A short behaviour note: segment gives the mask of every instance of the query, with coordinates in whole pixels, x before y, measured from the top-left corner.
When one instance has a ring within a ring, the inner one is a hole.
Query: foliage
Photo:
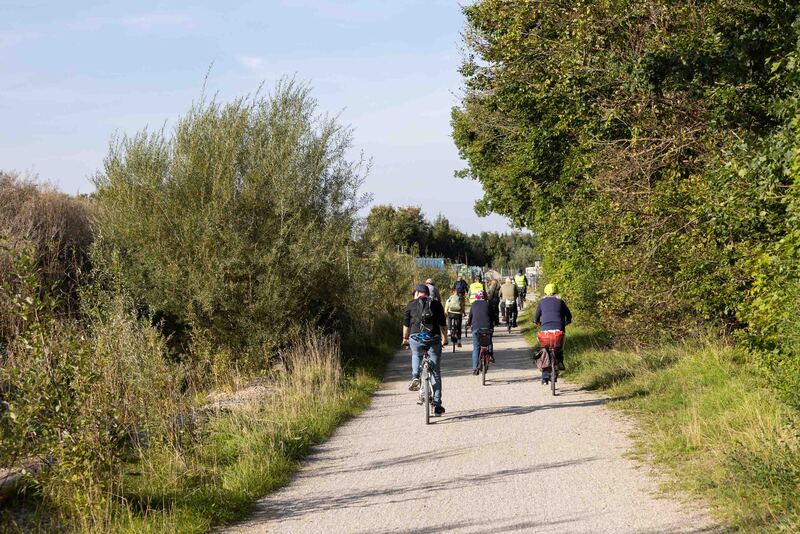
[[[615,326],[615,336],[637,343],[653,339],[652,333],[702,330],[704,322],[724,331],[750,326],[750,333],[772,340],[764,349],[776,348],[797,329],[792,308],[798,300],[784,282],[798,279],[793,213],[797,198],[795,157],[799,146],[795,125],[797,85],[795,51],[798,41],[798,6],[795,2],[727,0],[693,3],[653,0],[590,2],[482,0],[463,8],[468,24],[463,37],[468,53],[461,69],[465,82],[465,97],[452,116],[454,141],[470,166],[459,175],[481,181],[485,190],[477,211],[499,213],[534,232],[549,277],[559,283],[576,308]]]
[[[91,204],[85,199],[71,197],[31,180],[22,179],[17,175],[0,172],[0,284],[8,286],[6,292],[0,294],[0,348],[11,339],[22,325],[13,323],[12,319],[17,316],[11,308],[12,303],[3,296],[20,290],[17,263],[20,254],[32,260],[35,264],[37,276],[37,290],[57,298],[58,314],[68,314],[76,312],[78,307],[78,285],[83,272],[87,270],[89,250],[93,238],[90,224]]]
[[[308,324],[320,324],[337,318],[347,286],[345,251],[359,204],[357,189],[362,179],[362,162],[347,160],[351,139],[350,132],[331,118],[319,116],[308,88],[292,81],[282,81],[268,97],[256,96],[226,104],[200,101],[178,123],[173,134],[143,132],[113,143],[105,163],[105,172],[96,177],[101,256],[117,255],[124,285],[150,313],[180,337],[188,333],[208,340],[214,348],[227,347],[241,358],[284,343]]]
[[[532,235],[518,232],[503,234],[488,232],[468,235],[451,226],[449,220],[441,214],[436,217],[432,223],[427,220],[419,207],[396,207],[385,205],[379,205],[372,208],[365,221],[362,238],[365,245],[374,247],[387,246],[412,253],[443,257],[456,262],[497,267],[523,268],[532,265],[538,256],[535,250],[535,241]]]
[[[92,314],[87,328],[70,319],[56,321],[53,300],[38,298],[38,276],[29,258],[21,256],[18,261],[21,292],[7,295],[24,327],[8,346],[0,367],[2,410],[0,414],[0,465],[12,466],[22,461],[36,467],[26,474],[48,503],[63,516],[62,523],[89,528],[107,521],[110,496],[118,491],[123,462],[140,446],[142,440],[176,442],[174,423],[170,418],[179,411],[180,373],[166,363],[164,341],[156,330],[134,318],[122,299],[116,298],[101,309],[86,310]]]

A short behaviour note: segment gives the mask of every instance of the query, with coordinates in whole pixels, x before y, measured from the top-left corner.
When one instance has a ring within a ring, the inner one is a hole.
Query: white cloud
[[[90,17],[72,22],[67,26],[73,30],[95,30],[113,26],[145,32],[164,27],[179,27],[188,28],[195,25],[195,19],[187,14],[174,12],[153,11],[134,15],[116,16],[100,16]]]
[[[41,32],[33,31],[20,31],[16,32],[8,32],[0,33],[0,48],[14,46],[22,43],[40,38],[43,34]]]
[[[248,70],[253,71],[261,71],[265,65],[266,61],[264,57],[252,56],[244,55],[237,58],[238,62]]]

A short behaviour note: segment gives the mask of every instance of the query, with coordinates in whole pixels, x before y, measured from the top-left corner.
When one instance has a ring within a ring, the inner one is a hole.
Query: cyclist
[[[487,331],[491,334],[493,333],[493,323],[488,301],[485,300],[484,293],[479,291],[476,295],[476,299],[471,308],[468,317],[467,325],[472,327],[472,366],[474,375],[480,374],[480,370],[478,367],[478,361],[480,350],[478,339],[478,333],[480,330]],[[488,348],[491,363],[494,362],[493,347],[491,343]]]
[[[486,284],[486,293],[485,295],[490,307],[490,312],[492,316],[493,326],[499,326],[500,285],[499,281],[492,277]]]
[[[475,303],[477,293],[485,293],[485,287],[479,275],[472,278],[472,283],[469,287],[469,300],[470,304]]]
[[[457,346],[461,348],[462,322],[465,313],[465,295],[454,292],[447,300],[445,303],[445,313],[448,319],[448,328],[451,335],[455,334]]]
[[[539,301],[534,318],[535,324],[540,326],[541,331],[555,330],[564,332],[566,326],[571,323],[572,315],[566,303],[557,295],[557,285],[550,283],[545,286],[544,292],[545,296]],[[542,385],[548,384],[551,378],[549,369],[542,369]],[[556,357],[559,367],[562,368],[563,364],[563,348],[559,348],[556,352]]]
[[[425,282],[429,289],[429,295],[432,299],[440,302],[440,295],[439,290],[435,286],[432,278],[428,278]]]
[[[463,275],[459,274],[458,278],[453,287],[454,291],[461,296],[465,296],[468,290],[469,286],[465,279]]]
[[[517,326],[517,311],[516,300],[519,294],[518,289],[510,276],[508,276],[501,288],[501,307],[505,321],[515,327]]]
[[[442,345],[447,345],[447,328],[444,310],[441,303],[429,297],[429,290],[427,284],[418,284],[415,289],[414,298],[408,305],[403,317],[403,345],[410,346],[412,353],[412,378],[408,390],[417,391],[420,387],[420,381],[419,377],[422,351],[427,350],[429,355],[433,377],[433,401],[435,415],[440,415],[446,413],[441,401],[442,393],[442,384],[440,370],[440,361],[442,353]]]
[[[518,289],[520,299],[523,300],[525,299],[528,284],[528,280],[520,268],[514,278],[515,283]]]

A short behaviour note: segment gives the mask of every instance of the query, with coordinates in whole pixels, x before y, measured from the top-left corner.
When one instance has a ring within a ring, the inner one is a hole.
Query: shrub
[[[106,254],[117,251],[124,284],[153,317],[174,325],[178,336],[201,335],[218,348],[228,347],[236,354],[256,354],[287,342],[307,324],[321,324],[339,316],[347,286],[345,250],[359,203],[357,189],[362,179],[363,162],[347,160],[351,139],[350,132],[332,118],[320,116],[306,86],[290,81],[280,82],[271,95],[240,99],[228,104],[200,101],[178,123],[172,134],[143,132],[112,144],[103,172],[94,180],[98,189],[100,244]]]
[[[17,174],[0,173],[0,284],[8,286],[5,294],[13,293],[20,288],[20,279],[16,270],[20,254],[29,258],[35,265],[38,278],[37,290],[58,297],[56,312],[67,313],[76,311],[78,306],[77,298],[79,279],[88,266],[88,255],[92,237],[90,221],[91,212],[89,200],[68,196],[42,184],[20,178]],[[13,304],[0,293],[0,348],[20,326],[14,319],[20,317],[9,307]]]

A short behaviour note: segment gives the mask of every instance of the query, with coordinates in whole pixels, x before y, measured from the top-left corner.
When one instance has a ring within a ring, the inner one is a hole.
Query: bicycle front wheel
[[[425,412],[425,425],[430,424],[430,417],[431,387],[431,383],[429,371],[425,369],[423,380],[423,405]]]

